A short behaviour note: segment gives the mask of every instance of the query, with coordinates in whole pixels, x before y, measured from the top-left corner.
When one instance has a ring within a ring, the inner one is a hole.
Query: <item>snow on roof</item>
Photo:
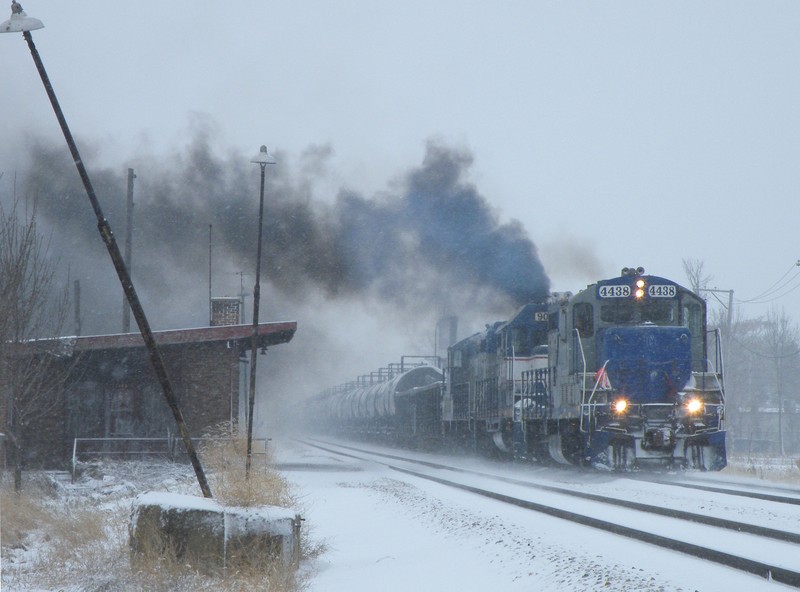
[[[251,342],[253,331],[252,325],[227,325],[221,326],[161,331],[153,332],[155,340],[158,345],[168,345],[235,341],[242,347],[246,349]],[[143,339],[140,333],[119,334],[79,337],[74,337],[74,349],[80,351],[138,347],[144,347]],[[297,321],[262,323],[258,325],[258,339],[259,347],[288,343],[293,337],[297,327]]]
[[[53,338],[36,339],[17,344],[21,353],[47,353],[58,357],[70,356],[76,351],[96,351],[144,347],[144,341],[141,333],[132,333],[101,335],[80,337],[76,336],[65,336]],[[153,335],[157,345],[163,346],[206,343],[227,343],[230,347],[235,346],[244,351],[251,349],[253,330],[252,325],[225,325],[219,326],[160,331],[154,331]],[[297,321],[259,323],[257,337],[258,347],[262,348],[290,342],[297,328]]]

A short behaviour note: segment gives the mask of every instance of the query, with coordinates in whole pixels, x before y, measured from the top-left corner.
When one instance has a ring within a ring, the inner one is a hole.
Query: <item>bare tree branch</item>
[[[35,203],[31,210],[23,213],[20,200],[15,196],[8,207],[0,203],[0,399],[4,413],[4,430],[14,448],[12,463],[15,467],[15,483],[19,491],[25,447],[25,430],[34,422],[55,412],[63,392],[63,383],[69,364],[58,363],[60,341],[58,338],[67,317],[69,298],[68,286],[60,290],[55,287],[57,260],[50,256],[49,243],[37,232]]]

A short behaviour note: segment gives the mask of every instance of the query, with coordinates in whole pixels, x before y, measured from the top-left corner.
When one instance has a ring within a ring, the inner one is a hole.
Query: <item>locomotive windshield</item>
[[[512,349],[506,355],[513,355],[517,357],[523,356],[529,356],[534,354],[534,348],[547,343],[547,328],[545,324],[543,327],[530,327],[526,326],[514,327],[511,331],[511,337],[509,345]]]
[[[603,303],[601,307],[601,319],[602,323],[619,324],[639,324],[648,322],[658,325],[676,325],[678,318],[678,303],[674,300],[652,300],[645,302],[640,302],[632,300],[619,299],[614,301]]]

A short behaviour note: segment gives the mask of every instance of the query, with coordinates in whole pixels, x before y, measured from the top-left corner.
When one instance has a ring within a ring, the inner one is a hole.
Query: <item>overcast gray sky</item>
[[[233,3],[179,0],[158,3],[60,2],[24,0],[25,11],[46,24],[33,35],[75,136],[93,145],[86,164],[122,171],[132,165],[145,178],[136,154],[170,154],[187,146],[199,121],[211,131],[212,144],[220,159],[239,154],[246,162],[263,142],[295,164],[308,146],[327,146],[333,151],[315,190],[320,200],[345,187],[369,196],[388,187],[397,176],[421,163],[430,138],[473,155],[469,179],[504,221],[519,220],[537,246],[554,290],[577,290],[598,278],[616,275],[622,266],[644,266],[648,272],[685,282],[682,259],[702,259],[715,287],[734,290],[738,301],[754,298],[772,286],[800,257],[798,246],[800,171],[800,3],[789,1],[596,2],[541,1],[473,2],[403,0],[399,2],[247,1]],[[0,36],[0,172],[23,168],[31,136],[64,143],[21,34]],[[799,289],[769,303],[740,305],[744,316],[757,316],[774,304],[800,319]]]

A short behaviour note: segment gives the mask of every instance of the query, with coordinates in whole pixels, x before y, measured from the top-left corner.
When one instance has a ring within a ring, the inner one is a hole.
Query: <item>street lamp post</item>
[[[253,328],[251,346],[251,358],[250,373],[247,435],[246,475],[249,479],[251,467],[253,423],[258,345],[258,329],[260,298],[260,278],[262,243],[263,213],[264,202],[265,170],[267,164],[275,164],[276,162],[268,152],[266,146],[262,145],[259,152],[250,162],[260,164],[260,189],[257,248],[256,271],[253,298],[253,318],[252,322]]]
[[[107,220],[104,216],[95,192],[74,140],[30,32],[44,27],[41,21],[27,16],[19,3],[13,0],[11,18],[0,24],[0,33],[22,32],[27,43],[79,174],[92,207],[95,213],[100,234],[107,248],[134,316],[139,327],[151,361],[167,402],[172,411],[204,497],[211,498],[211,491],[178,404],[162,357],[143,309],[139,300],[120,250]]]

